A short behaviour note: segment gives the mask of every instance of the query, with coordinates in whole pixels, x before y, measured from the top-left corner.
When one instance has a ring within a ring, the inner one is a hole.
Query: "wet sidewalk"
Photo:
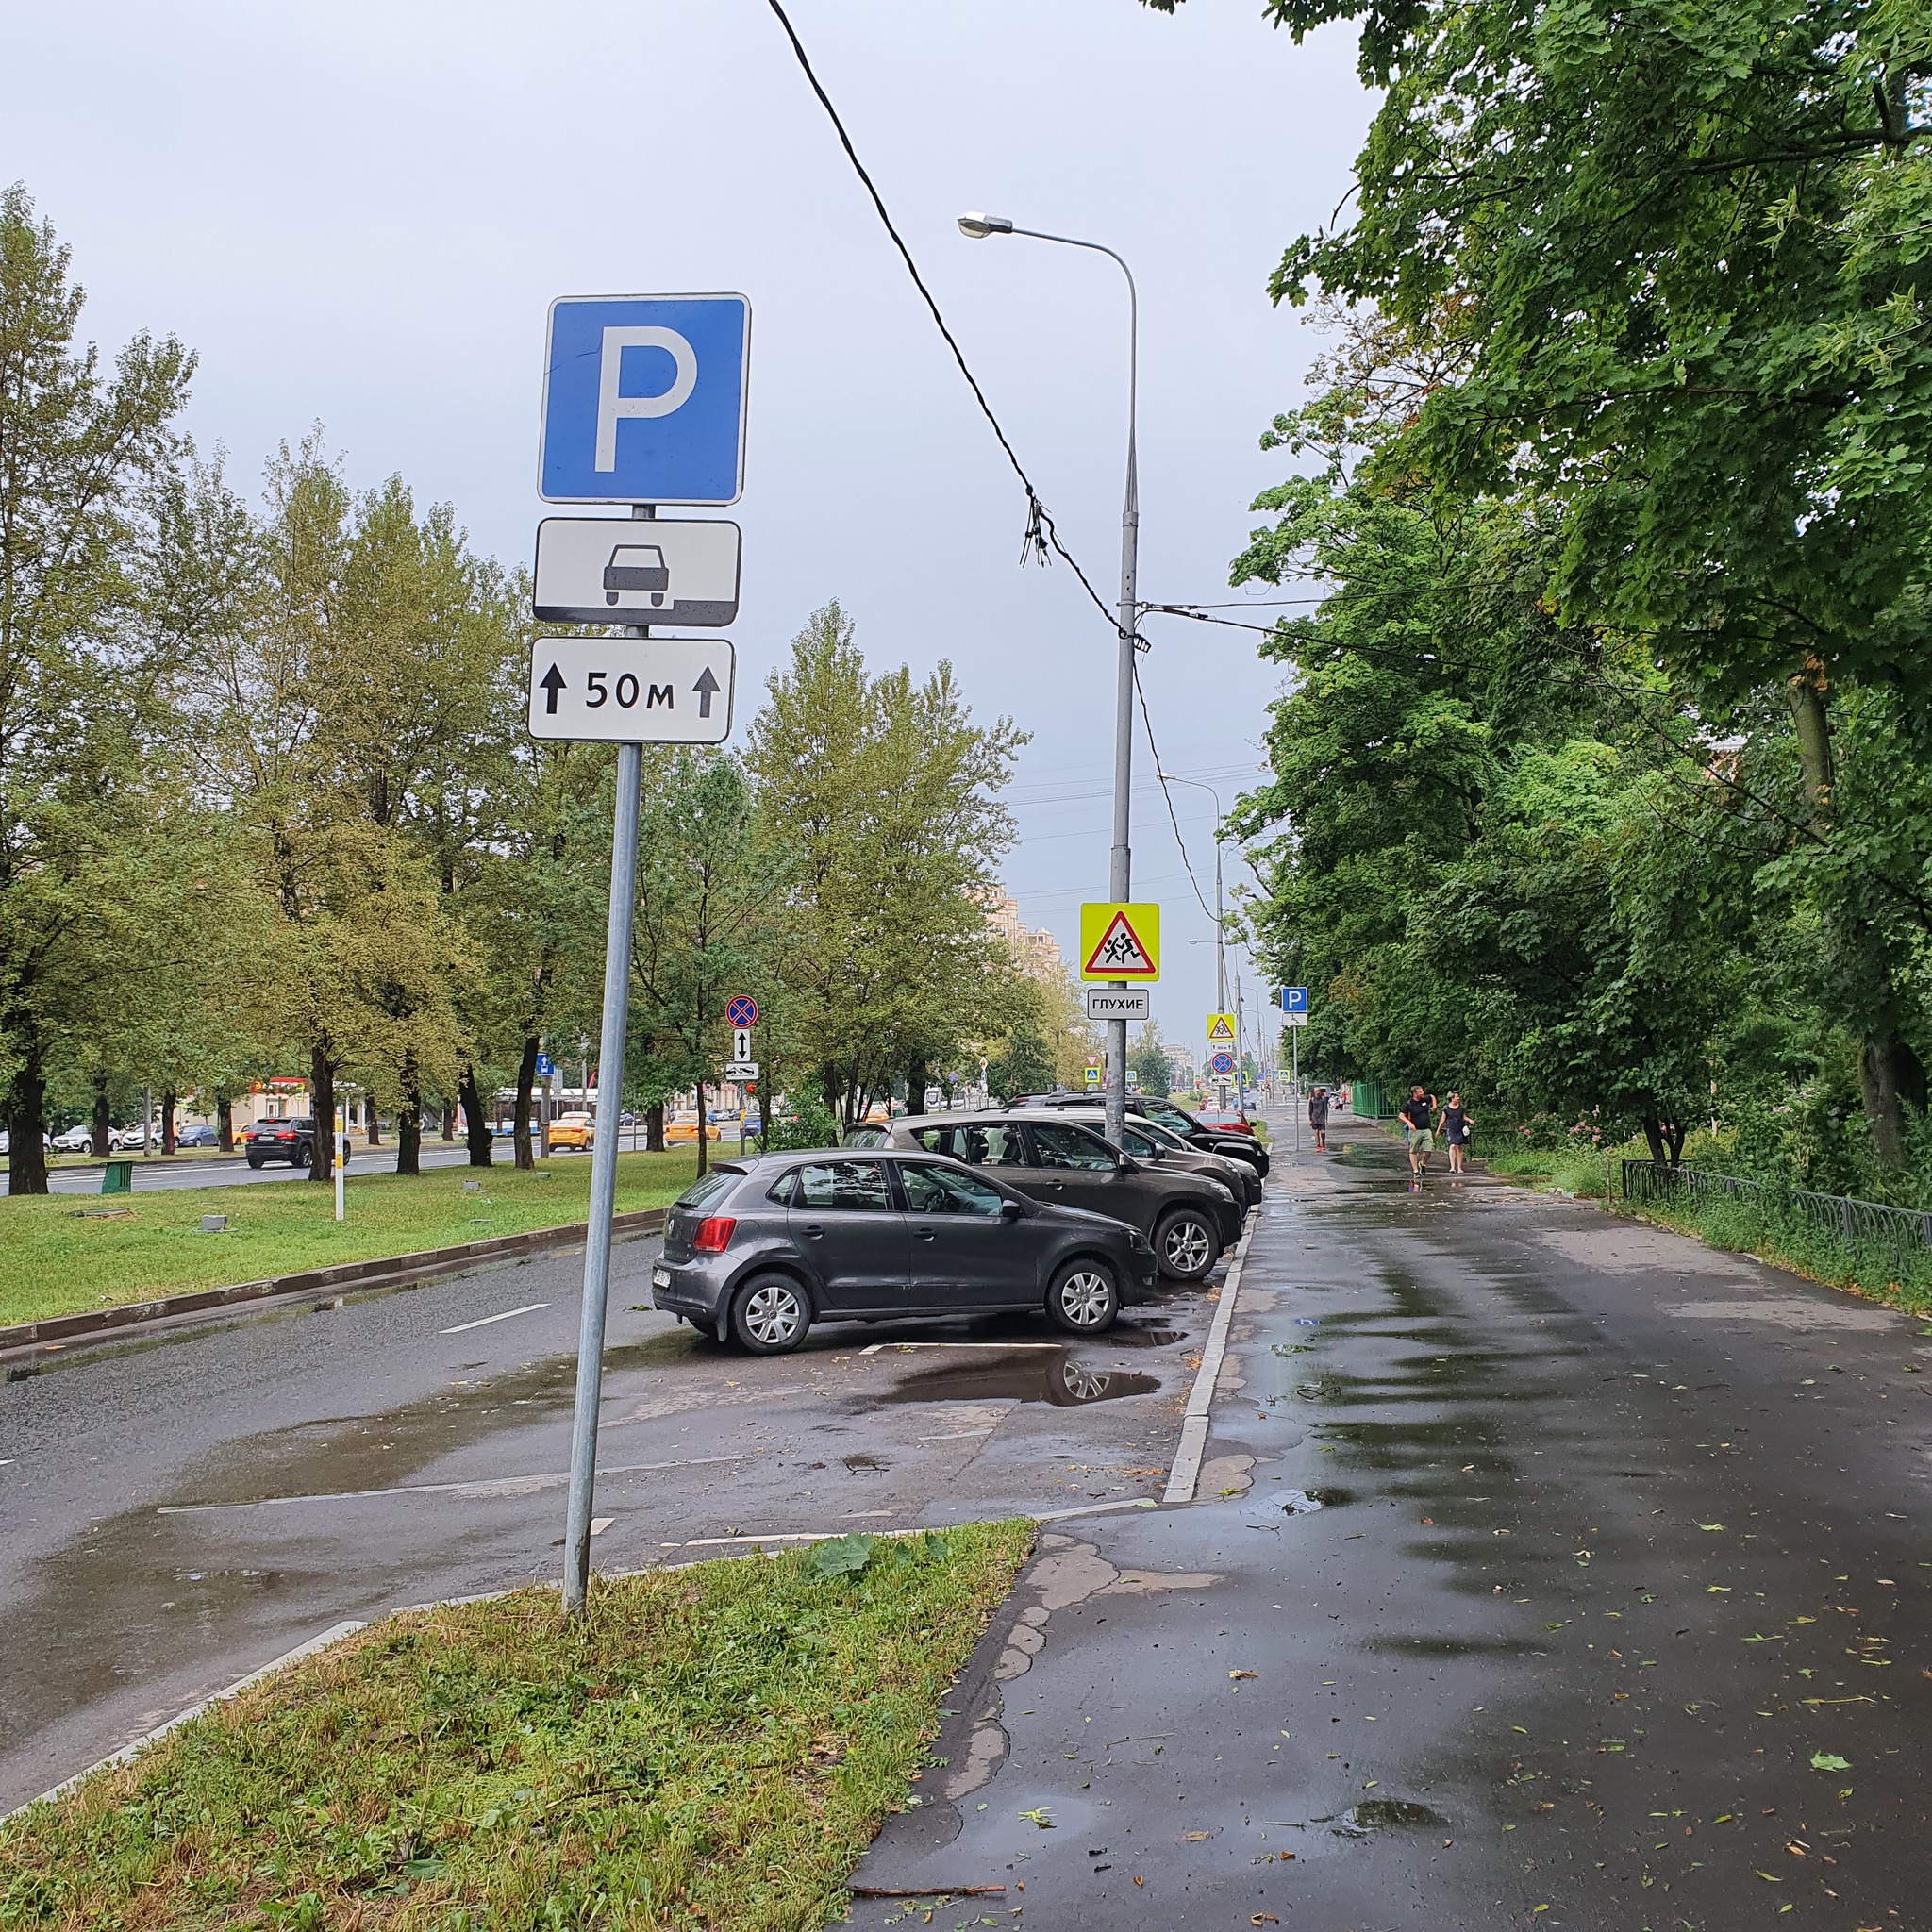
[[[1198,1504],[1066,1524],[1043,1546],[958,1690],[917,1807],[892,1819],[855,1876],[854,1924],[893,1925],[952,1890],[930,1924],[1104,1927],[1557,1925],[1624,1927],[1921,1926],[1926,1719],[1932,1715],[1932,1540],[1926,1539],[1932,1327],[1674,1236],[1478,1177],[1410,1189],[1394,1144],[1364,1131],[1345,1162],[1280,1156],[1247,1260]]]

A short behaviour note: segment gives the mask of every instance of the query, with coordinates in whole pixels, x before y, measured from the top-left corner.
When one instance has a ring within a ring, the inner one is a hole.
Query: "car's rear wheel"
[[[790,1352],[801,1343],[810,1324],[811,1311],[808,1297],[797,1281],[786,1274],[774,1273],[756,1275],[740,1292],[734,1304],[730,1326],[737,1339],[751,1353],[764,1355]]]
[[[249,1154],[246,1158],[247,1165],[253,1170],[258,1171],[264,1163],[262,1158]]]
[[[1159,1269],[1172,1279],[1195,1282],[1207,1274],[1219,1256],[1221,1245],[1216,1228],[1202,1211],[1185,1208],[1173,1210],[1158,1224],[1154,1243]]]
[[[1120,1308],[1119,1288],[1111,1271],[1103,1263],[1087,1258],[1068,1264],[1055,1277],[1047,1294],[1047,1313],[1052,1321],[1066,1332],[1080,1335],[1099,1333],[1112,1326]]]

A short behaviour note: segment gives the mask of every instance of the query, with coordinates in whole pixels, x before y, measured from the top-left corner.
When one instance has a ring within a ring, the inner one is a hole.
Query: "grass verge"
[[[527,1174],[509,1167],[433,1169],[417,1176],[349,1174],[344,1222],[333,1220],[333,1188],[302,1180],[151,1191],[96,1199],[60,1195],[0,1199],[0,1325],[358,1260],[408,1253],[581,1221],[588,1213],[590,1161],[581,1157],[553,1160]],[[694,1177],[696,1154],[693,1148],[660,1155],[620,1154],[616,1209],[626,1213],[667,1204]],[[227,1215],[228,1230],[216,1236],[199,1232],[200,1217],[209,1212]]]
[[[911,1539],[850,1538],[776,1557],[723,1561],[596,1585],[581,1628],[562,1624],[555,1592],[528,1589],[498,1601],[396,1616],[209,1710],[122,1766],[0,1827],[0,1924],[76,1932],[100,1928],[376,1928],[396,1932],[541,1926],[807,1928],[839,1914],[844,1880],[888,1811],[905,1805],[936,1724],[937,1707],[1029,1550],[1034,1526],[1008,1521]]]

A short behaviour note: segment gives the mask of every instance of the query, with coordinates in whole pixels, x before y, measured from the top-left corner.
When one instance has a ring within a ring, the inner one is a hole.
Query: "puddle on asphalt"
[[[889,1404],[992,1400],[1079,1406],[1158,1391],[1160,1378],[1142,1373],[1103,1369],[1041,1351],[1029,1351],[1008,1359],[977,1360],[940,1366],[906,1377],[878,1400]]]
[[[1364,1835],[1376,1830],[1441,1828],[1448,1821],[1426,1806],[1395,1798],[1362,1801],[1345,1811],[1336,1823],[1344,1830]]]
[[[1186,1340],[1185,1331],[1165,1327],[1145,1327],[1128,1324],[1122,1324],[1107,1333],[1106,1345],[1112,1347],[1146,1348],[1168,1346]]]

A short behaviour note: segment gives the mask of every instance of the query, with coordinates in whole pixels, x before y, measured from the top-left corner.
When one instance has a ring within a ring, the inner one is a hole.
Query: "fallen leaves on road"
[[[1239,1669],[1229,1671],[1229,1679],[1254,1679],[1257,1677],[1257,1674],[1252,1670]]]
[[[1041,1829],[1056,1828],[1050,1814],[1051,1807],[1043,1807],[1035,1808],[1023,1810],[1017,1815],[1033,1823]]]
[[[1814,1752],[1809,1762],[1814,1770],[1840,1772],[1851,1769],[1850,1761],[1839,1755],[1820,1752]]]

